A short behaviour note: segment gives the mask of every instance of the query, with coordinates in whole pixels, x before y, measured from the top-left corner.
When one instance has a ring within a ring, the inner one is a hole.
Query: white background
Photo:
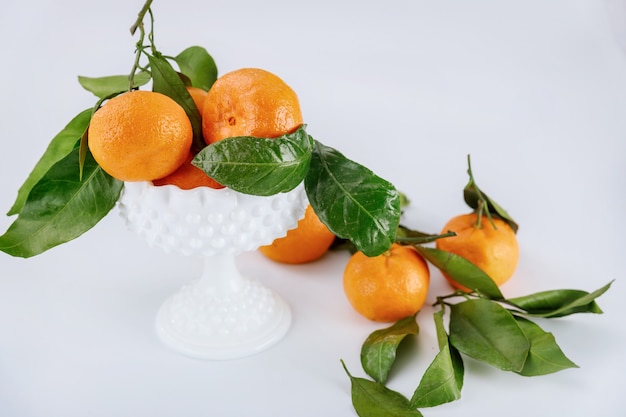
[[[309,133],[391,181],[413,201],[403,223],[426,232],[438,232],[450,216],[469,211],[461,199],[466,179],[466,155],[471,154],[476,181],[520,223],[521,261],[514,278],[501,289],[508,297],[557,288],[595,289],[616,278],[613,288],[599,300],[604,315],[581,315],[541,323],[580,367],[544,377],[524,378],[468,360],[462,400],[422,412],[427,416],[623,415],[623,388],[626,384],[624,305],[624,242],[626,203],[626,80],[626,14],[622,2],[597,0],[507,1],[320,1],[304,3],[282,0],[217,2],[155,0],[156,44],[164,53],[174,55],[190,45],[203,45],[214,57],[221,73],[243,67],[261,67],[280,75],[299,95]],[[344,298],[341,281],[347,254],[334,252],[315,264],[292,267],[274,264],[255,252],[238,258],[239,268],[280,292],[292,306],[294,321],[286,338],[272,350],[239,361],[207,362],[182,357],[159,344],[152,327],[157,308],[165,298],[199,274],[202,262],[154,251],[126,229],[116,210],[77,240],[25,261],[0,253],[0,416],[353,416],[349,382],[339,362],[342,357],[355,376],[364,376],[358,359],[362,340],[380,326],[357,315]],[[54,135],[76,114],[95,103],[95,98],[78,86],[77,75],[100,76],[126,73],[131,69],[135,41],[128,32],[143,1],[4,0],[0,5],[0,210],[8,211],[18,189]],[[388,384],[409,398],[437,350],[430,306],[419,314],[420,336],[402,348],[403,357]],[[450,291],[434,268],[429,301]],[[14,218],[0,217],[1,234]]]

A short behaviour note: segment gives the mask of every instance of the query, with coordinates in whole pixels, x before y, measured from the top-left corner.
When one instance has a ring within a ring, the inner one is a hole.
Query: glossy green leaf
[[[342,360],[343,368],[351,380],[351,388],[352,404],[359,417],[422,417],[422,415],[418,410],[410,408],[408,399],[401,394],[388,388],[384,385],[377,382],[362,378],[352,377]]]
[[[193,147],[198,151],[207,145],[203,140],[201,117],[200,113],[180,76],[166,59],[159,55],[148,55],[148,58],[152,72],[153,83],[152,90],[167,95],[178,103],[185,111],[191,123],[193,131]]]
[[[484,272],[478,267],[461,256],[434,248],[430,248],[421,246],[415,246],[416,250],[427,260],[437,268],[460,284],[470,289],[478,292],[492,299],[498,300],[504,297],[495,282]]]
[[[455,361],[460,363],[460,356],[457,351],[451,352],[452,347],[447,343],[438,353],[423,375],[421,380],[410,401],[410,406],[415,408],[432,407],[457,400],[461,397],[461,388],[459,385],[459,379],[462,383],[463,368],[455,367],[452,355],[456,357]]]
[[[580,290],[566,289],[545,291],[505,300],[510,304],[522,309],[530,315],[549,318],[561,317],[577,313],[594,313],[599,314],[603,312],[594,300],[603,294],[610,288],[612,281],[592,293]]]
[[[347,158],[339,152],[316,141],[314,148],[309,171],[305,179],[305,185],[310,204],[322,222],[338,237],[352,241],[358,250],[369,256],[377,256],[387,251],[394,243],[401,213],[400,206],[400,195],[392,184],[374,174],[371,170]]]
[[[368,336],[362,346],[361,353],[361,363],[364,371],[376,381],[383,384],[386,382],[390,371],[395,361],[397,350],[401,342],[409,335],[417,335],[419,330],[416,320],[416,315],[411,316],[400,320],[389,327],[375,331]]]
[[[217,78],[218,72],[216,64],[211,55],[207,52],[205,48],[198,46],[191,46],[183,51],[174,58],[183,74],[189,78],[192,86],[208,91]]]
[[[130,87],[129,75],[114,75],[116,76],[93,77],[79,76],[78,78],[79,82],[83,88],[92,93],[99,98],[105,98],[117,93],[129,91]],[[146,84],[151,80],[151,75],[145,72],[138,72],[134,77],[133,88],[137,88]]]
[[[464,374],[464,365],[460,354],[456,348],[449,343],[443,322],[443,310],[439,310],[434,316],[437,332],[440,350],[421,378],[420,382],[410,401],[410,407],[418,408],[427,407],[431,407],[458,400],[461,396]]]
[[[478,209],[480,204],[486,202],[487,207],[486,207],[490,214],[495,214],[507,223],[512,228],[514,232],[518,232],[519,226],[507,212],[500,205],[481,190],[476,183],[474,179],[471,167],[470,157],[468,154],[468,173],[470,178],[469,181],[465,187],[463,193],[465,202],[473,209]]]
[[[518,374],[525,376],[535,376],[544,375],[560,371],[566,369],[579,367],[573,362],[567,358],[558,345],[553,335],[545,331],[535,323],[522,317],[514,317],[530,342],[530,348],[529,353],[523,368]]]
[[[484,299],[472,299],[451,306],[451,311],[449,327],[451,344],[462,353],[503,370],[518,372],[522,370],[531,345],[526,336],[511,313],[496,302]]]
[[[75,148],[71,153],[51,167],[47,173],[33,187],[18,217],[11,225],[5,234],[0,237],[0,250],[13,256],[26,257],[37,255],[53,247],[76,238],[91,228],[107,214],[115,205],[118,199],[123,183],[112,178],[101,169],[88,153],[85,163],[82,182],[79,178],[79,149]]]
[[[52,139],[44,153],[35,166],[19,190],[17,198],[7,215],[13,215],[20,212],[32,188],[44,175],[53,165],[66,156],[72,151],[88,127],[91,117],[92,109],[88,109],[83,111],[76,116]]]
[[[302,126],[293,133],[272,139],[267,138],[243,137],[228,138],[217,142],[206,147],[195,156],[193,164],[201,169],[218,182],[232,189],[246,194],[261,195],[271,195],[292,190],[301,183],[305,176],[310,164],[312,140],[305,130],[305,126]]]

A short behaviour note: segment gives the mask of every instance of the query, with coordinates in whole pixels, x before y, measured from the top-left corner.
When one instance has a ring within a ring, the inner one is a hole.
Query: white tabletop
[[[598,300],[605,313],[540,321],[553,334],[563,350],[581,368],[529,379],[467,360],[462,400],[422,412],[427,416],[479,416],[623,415],[622,394],[626,382],[624,306],[624,245],[626,202],[626,82],[626,14],[623,1],[426,1],[400,2],[323,0],[304,4],[282,0],[219,2],[154,0],[156,44],[164,53],[174,55],[191,45],[203,45],[214,57],[221,73],[242,67],[262,67],[279,75],[298,92],[309,133],[391,181],[413,201],[403,222],[421,231],[438,232],[448,218],[468,210],[461,197],[466,180],[466,155],[471,154],[476,181],[520,223],[521,261],[514,278],[501,289],[508,297],[555,288],[595,289],[616,278],[613,288]],[[165,298],[201,273],[200,260],[164,254],[128,232],[116,210],[77,240],[27,260],[0,253],[0,416],[353,416],[349,382],[339,362],[342,358],[355,376],[364,376],[359,361],[360,344],[371,331],[384,326],[359,317],[344,299],[341,281],[347,253],[332,253],[313,265],[293,266],[276,265],[255,252],[238,257],[238,268],[280,292],[291,305],[294,320],[286,338],[272,349],[249,358],[219,362],[192,360],[168,350],[155,338],[154,315]],[[0,210],[9,211],[17,190],[54,135],[75,115],[96,102],[77,82],[77,75],[98,76],[127,73],[131,69],[135,41],[128,31],[143,1],[5,0],[0,5],[0,79],[3,84],[0,101]],[[418,317],[420,336],[403,350],[405,358],[392,374],[388,386],[410,397],[436,350],[431,307],[425,307]],[[429,301],[449,290],[437,270],[433,268]],[[1,216],[2,233],[14,219]]]

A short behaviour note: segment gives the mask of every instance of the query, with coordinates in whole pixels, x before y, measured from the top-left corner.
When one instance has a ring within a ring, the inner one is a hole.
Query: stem
[[[132,91],[134,87],[134,77],[136,72],[139,67],[140,63],[140,58],[144,48],[143,43],[145,35],[145,30],[142,22],[137,26],[140,30],[140,36],[138,41],[136,45],[135,58],[134,62],[128,77],[129,81],[129,86],[128,91]]]
[[[447,295],[441,296],[437,296],[436,298],[436,302],[432,304],[434,305],[432,306],[439,305],[442,307],[446,305],[451,305],[444,300],[446,300],[451,298],[462,297],[466,299],[467,300],[471,299],[472,296],[476,296],[477,295],[473,292],[471,293],[467,293],[461,290],[457,290],[452,293]]]
[[[477,215],[477,220],[475,226],[477,228],[483,227],[481,221],[483,212],[485,212],[493,228],[497,229],[489,210],[489,203],[483,195],[476,183],[474,179],[471,167],[471,159],[468,153],[467,160],[468,164],[468,168],[467,172],[470,178],[470,184],[473,185],[479,199],[478,204]]]
[[[130,30],[131,35],[134,35],[137,29],[143,26],[143,20],[145,16],[145,15],[150,9],[153,0],[147,0],[138,14],[137,20],[135,22],[131,27]]]
[[[484,204],[482,200],[479,200],[478,205],[477,214],[477,218],[475,226],[477,228],[482,228],[482,216],[484,208]]]
[[[411,244],[415,245],[419,244],[423,244],[431,242],[441,238],[452,237],[456,236],[458,233],[451,231],[445,232],[447,233],[436,235],[414,236],[396,236],[395,242],[402,244]]]
[[[150,42],[150,46],[152,50],[155,55],[157,53],[157,49],[155,44],[154,41],[154,16],[151,9],[149,9],[148,12],[150,19],[150,31],[148,35],[148,38]]]
[[[133,36],[138,28],[140,32],[139,39],[136,45],[135,59],[129,76],[129,87],[128,91],[132,91],[134,87],[134,78],[138,69],[143,69],[140,66],[140,61],[141,55],[144,51],[145,30],[143,21],[147,12],[149,14],[151,23],[149,36],[150,46],[153,50],[157,50],[154,45],[153,34],[154,18],[150,7],[153,0],[147,0],[138,14],[138,18],[129,30]]]

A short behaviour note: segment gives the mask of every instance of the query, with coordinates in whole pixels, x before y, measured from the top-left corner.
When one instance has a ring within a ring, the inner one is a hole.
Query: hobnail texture
[[[242,276],[235,267],[234,256],[243,252],[255,250],[286,234],[303,217],[308,201],[302,184],[290,192],[264,197],[243,194],[227,188],[217,190],[206,187],[184,190],[172,185],[154,186],[149,182],[126,183],[119,201],[120,213],[125,220],[128,229],[140,235],[153,247],[158,247],[167,252],[188,256],[202,256],[206,261],[202,276],[184,287],[165,301],[157,315],[157,332],[162,342],[179,352],[196,358],[222,360],[244,357],[267,349],[285,336],[291,323],[291,313],[288,304],[276,293],[259,282]]]
[[[302,185],[290,192],[264,197],[243,194],[227,188],[219,189],[200,187],[189,190],[183,190],[173,185],[155,186],[147,182],[125,183],[119,206],[121,214],[126,220],[128,228],[141,236],[152,246],[183,255],[193,255],[210,256],[218,254],[235,254],[255,250],[261,246],[269,244],[277,237],[284,236],[288,230],[294,228],[304,212],[307,202]]]

